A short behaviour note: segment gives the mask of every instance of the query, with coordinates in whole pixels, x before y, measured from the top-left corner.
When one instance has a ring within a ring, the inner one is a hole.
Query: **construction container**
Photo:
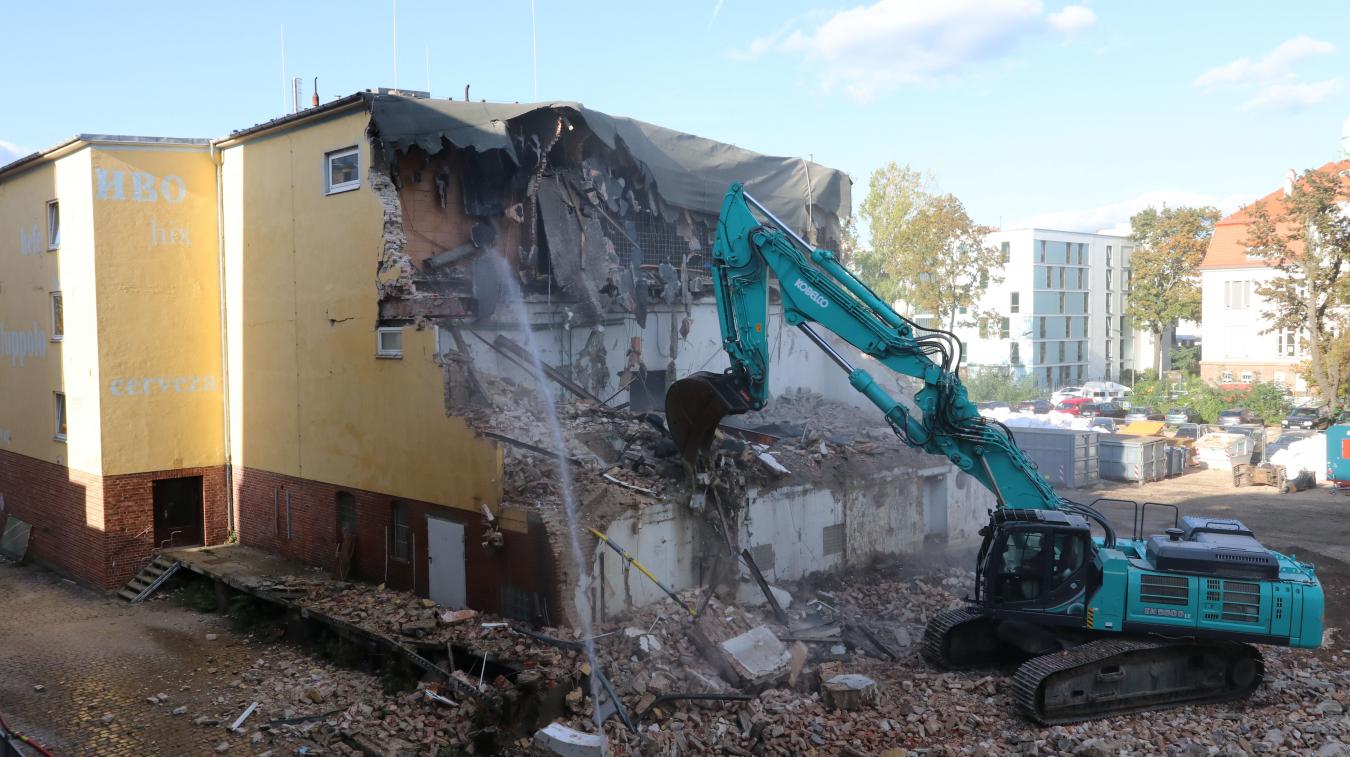
[[[1350,488],[1350,425],[1342,424],[1337,424],[1329,427],[1325,433],[1326,441],[1326,479],[1339,490]]]
[[[1119,434],[1104,434],[1099,441],[1099,474],[1102,478],[1140,483],[1159,480],[1167,476],[1166,439],[1161,437],[1134,436]]]
[[[1187,447],[1181,446],[1168,445],[1166,448],[1167,470],[1166,476],[1170,477],[1181,475],[1187,466],[1187,461],[1190,451]]]
[[[1098,456],[1098,437],[1104,436],[1098,432],[1087,430],[1016,427],[1010,429],[1018,446],[1036,465],[1042,476],[1055,485],[1071,488],[1082,488],[1094,485],[1099,481]]]
[[[1235,465],[1250,465],[1252,460],[1252,442],[1249,436],[1239,433],[1213,432],[1204,435],[1195,444],[1198,462],[1210,469],[1232,470]]]

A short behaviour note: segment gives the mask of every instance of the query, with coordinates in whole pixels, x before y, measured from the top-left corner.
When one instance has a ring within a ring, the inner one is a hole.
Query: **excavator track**
[[[996,621],[980,611],[962,608],[942,612],[930,619],[925,629],[921,652],[924,659],[936,666],[950,670],[961,670],[1001,665],[1019,658],[1018,653],[999,640],[995,634]]]
[[[1034,657],[1021,665],[1014,676],[1012,695],[1019,709],[1029,718],[1046,725],[1068,723],[1141,711],[1188,705],[1207,704],[1245,698],[1259,686],[1265,669],[1259,650],[1247,644],[1221,641],[1125,639],[1092,641],[1066,651]]]

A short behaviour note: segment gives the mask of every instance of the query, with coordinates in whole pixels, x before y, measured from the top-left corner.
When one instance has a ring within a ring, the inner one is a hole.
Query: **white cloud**
[[[1081,5],[1072,5],[1048,16],[1040,0],[878,0],[871,4],[845,9],[813,24],[790,22],[786,27],[751,42],[741,57],[757,57],[772,53],[800,56],[821,70],[821,82],[827,91],[841,89],[856,98],[866,101],[882,90],[898,86],[929,83],[958,75],[976,63],[1006,56],[1024,39],[1047,31],[1078,32],[1096,22],[1096,15]]]
[[[1308,83],[1286,83],[1274,84],[1264,87],[1254,96],[1242,105],[1242,110],[1267,110],[1288,111],[1314,106],[1341,92],[1343,88],[1343,81],[1339,78],[1332,78],[1324,81]]]
[[[1140,194],[1125,200],[1091,208],[1055,211],[1031,215],[1004,226],[1009,229],[1034,227],[1067,231],[1078,231],[1125,235],[1130,234],[1130,217],[1148,207],[1191,207],[1211,205],[1219,209],[1226,216],[1255,198],[1249,195],[1232,195],[1221,197],[1199,193],[1171,190],[1157,190]]]
[[[5,140],[0,139],[0,167],[31,153],[32,151],[21,147]]]
[[[1080,5],[1070,5],[1057,12],[1049,14],[1047,19],[1052,27],[1064,33],[1075,34],[1095,24],[1097,20],[1096,14],[1086,6]]]
[[[1229,86],[1256,85],[1294,77],[1293,66],[1310,58],[1333,54],[1336,49],[1333,43],[1314,39],[1306,35],[1300,35],[1284,42],[1259,60],[1255,61],[1247,57],[1239,58],[1227,64],[1207,70],[1195,78],[1194,85],[1199,88],[1210,89]]]

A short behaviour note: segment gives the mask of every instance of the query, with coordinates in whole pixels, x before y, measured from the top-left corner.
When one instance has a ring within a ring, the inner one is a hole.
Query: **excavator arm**
[[[950,460],[993,492],[1000,506],[1015,509],[1061,509],[1060,498],[1016,445],[1006,427],[981,417],[958,378],[961,343],[948,332],[924,330],[898,314],[841,264],[832,252],[812,248],[737,184],[732,185],[725,196],[717,226],[711,267],[724,347],[732,365],[725,374],[701,372],[674,383],[666,395],[667,419],[676,444],[693,467],[708,453],[717,426],[725,416],[764,407],[768,400],[769,355],[767,335],[768,273],[778,279],[785,322],[800,329],[847,374],[851,385],[879,408],[888,423],[905,443]],[[865,369],[853,365],[816,331],[814,324],[824,328],[894,372],[919,379],[923,386],[912,398],[917,413],[891,396]]]

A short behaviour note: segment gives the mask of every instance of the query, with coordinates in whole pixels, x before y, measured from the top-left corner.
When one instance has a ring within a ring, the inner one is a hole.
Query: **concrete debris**
[[[834,710],[855,710],[876,705],[880,696],[876,682],[869,677],[857,674],[840,674],[822,682],[820,692],[827,707]]]
[[[601,735],[577,731],[558,723],[552,723],[536,732],[533,742],[535,754],[544,755],[557,755],[561,757],[601,757],[605,754],[604,739]]]
[[[459,610],[448,610],[442,613],[438,617],[438,621],[443,625],[453,625],[475,620],[480,616],[477,611],[470,609],[461,609]]]
[[[745,686],[751,686],[771,680],[785,671],[790,658],[787,648],[766,626],[757,626],[747,632],[722,642],[721,649],[727,655]]]

